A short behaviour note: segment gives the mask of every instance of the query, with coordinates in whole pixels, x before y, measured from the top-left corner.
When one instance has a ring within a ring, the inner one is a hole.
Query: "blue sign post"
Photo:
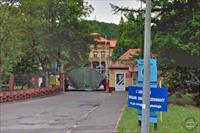
[[[166,88],[157,88],[157,64],[156,59],[151,59],[150,62],[150,86],[151,90],[150,97],[150,122],[153,123],[154,123],[154,127],[157,128],[157,111],[167,111],[167,96],[168,92]],[[143,85],[143,80],[144,70],[143,65],[144,63],[142,59],[138,59],[140,60],[137,60],[138,70],[138,81],[137,86],[129,86],[128,89],[128,106],[134,108],[138,109],[138,121],[141,126],[142,114],[142,97],[143,89],[142,91]]]

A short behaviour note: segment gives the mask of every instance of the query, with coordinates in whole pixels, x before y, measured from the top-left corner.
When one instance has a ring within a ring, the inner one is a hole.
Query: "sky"
[[[87,19],[91,20],[95,20],[103,22],[113,23],[118,24],[120,20],[121,16],[118,14],[114,14],[114,12],[113,12],[111,7],[110,4],[111,3],[118,6],[123,7],[127,7],[137,9],[141,6],[140,2],[137,0],[84,0],[87,2],[91,5],[93,6],[94,10],[91,14],[90,17],[86,18]]]

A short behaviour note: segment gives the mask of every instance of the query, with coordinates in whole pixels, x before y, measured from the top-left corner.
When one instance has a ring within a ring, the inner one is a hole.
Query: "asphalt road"
[[[103,92],[73,92],[68,92],[54,96],[47,97],[12,103],[5,103],[0,105],[0,133],[114,133],[116,125],[120,116],[123,107],[127,102],[127,92],[115,92],[110,94]]]

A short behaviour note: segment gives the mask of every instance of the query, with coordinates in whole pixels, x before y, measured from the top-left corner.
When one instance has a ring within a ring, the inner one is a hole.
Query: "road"
[[[33,99],[25,101],[18,102],[12,103],[5,103],[0,105],[0,133],[114,133],[116,125],[120,117],[121,112],[123,107],[127,102],[127,92],[119,92],[109,93],[94,91],[96,92],[77,92],[73,91],[71,92],[66,92],[58,95],[42,98]]]

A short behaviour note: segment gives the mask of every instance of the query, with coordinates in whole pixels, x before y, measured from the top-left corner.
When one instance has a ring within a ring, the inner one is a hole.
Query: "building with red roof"
[[[135,61],[137,57],[141,51],[141,49],[129,49],[122,55],[121,55],[117,61],[112,63],[109,67],[109,86],[111,91],[115,90],[118,91],[123,91],[127,90],[128,86],[135,84],[137,82],[134,82],[134,77],[138,76],[137,75],[137,70],[136,63]],[[120,81],[118,77],[122,77],[120,79]]]
[[[123,91],[127,90],[128,86],[136,84],[137,70],[136,60],[140,54],[141,53],[141,49],[136,49],[132,48],[128,50],[123,54],[122,54],[116,62],[112,62],[110,58],[112,56],[113,50],[117,43],[117,40],[113,39],[108,39],[102,36],[101,34],[97,33],[91,33],[91,34],[94,38],[94,42],[90,46],[89,60],[91,67],[98,70],[102,73],[106,75],[108,80],[109,80],[109,87],[112,92],[114,90],[119,91]],[[156,57],[157,55],[152,53],[152,57]]]
[[[106,74],[107,77],[108,75],[108,68],[111,64],[112,63],[110,58],[112,55],[113,49],[116,45],[118,40],[112,39],[111,40],[104,37],[101,34],[97,33],[91,33],[91,35],[94,39],[93,45],[92,43],[90,46],[89,60],[91,68],[97,69],[98,70],[102,73]]]

